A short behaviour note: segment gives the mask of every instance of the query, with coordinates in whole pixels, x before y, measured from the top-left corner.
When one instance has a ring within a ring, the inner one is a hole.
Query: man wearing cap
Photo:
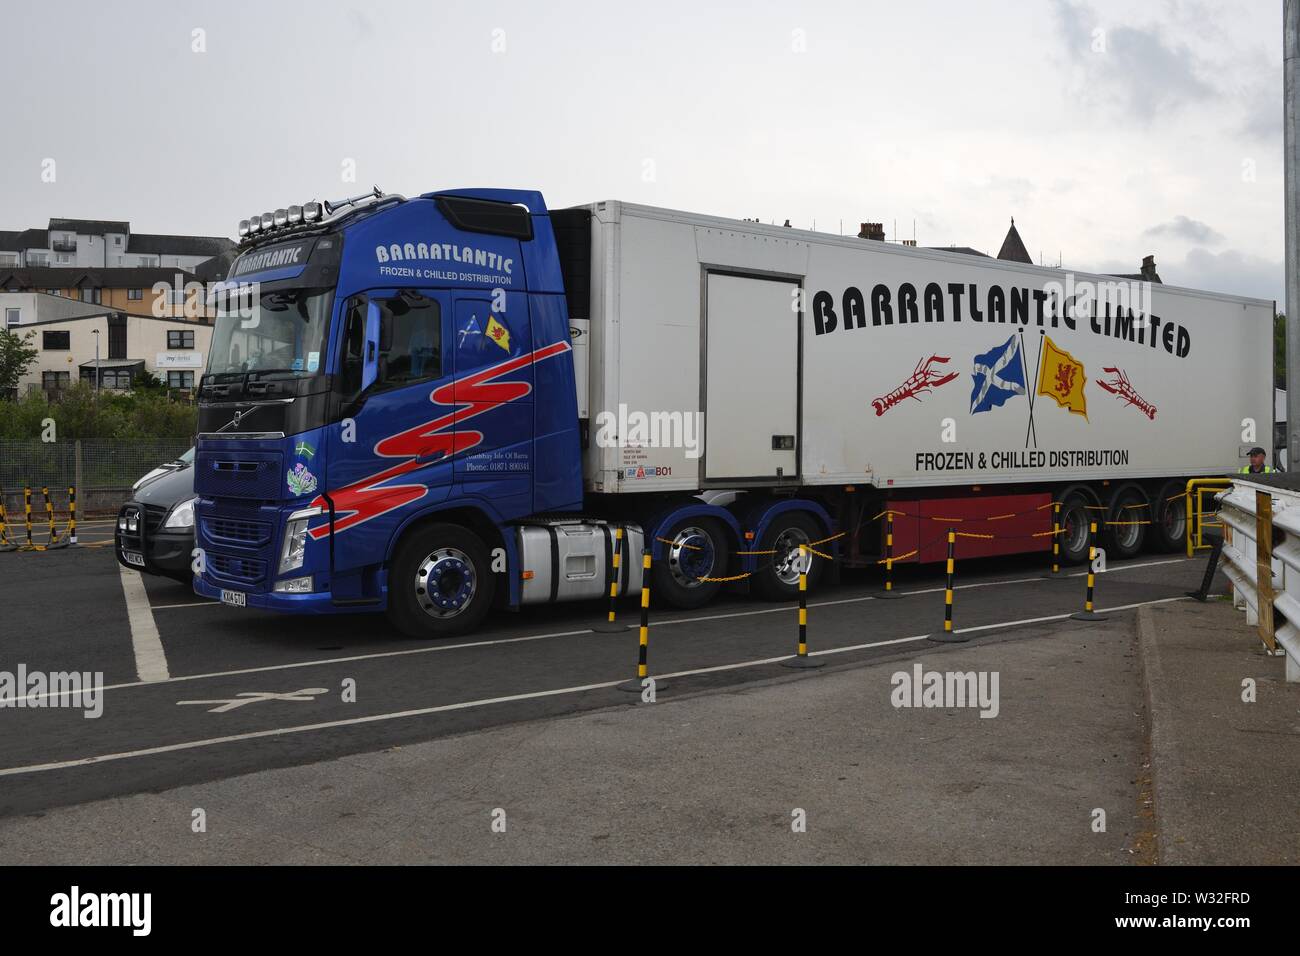
[[[1277,470],[1265,464],[1266,458],[1266,451],[1261,447],[1255,446],[1248,452],[1250,464],[1241,468],[1239,473],[1244,474],[1262,474],[1275,473]]]

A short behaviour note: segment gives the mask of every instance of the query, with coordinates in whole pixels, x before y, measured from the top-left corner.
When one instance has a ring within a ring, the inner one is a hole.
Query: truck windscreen
[[[217,382],[223,376],[241,376],[248,373],[259,373],[257,377],[306,377],[322,373],[334,292],[329,289],[287,289],[259,293],[234,294],[219,297],[207,372]]]

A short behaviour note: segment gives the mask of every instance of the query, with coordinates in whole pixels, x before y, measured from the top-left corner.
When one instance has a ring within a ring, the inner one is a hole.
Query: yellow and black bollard
[[[594,626],[593,631],[600,633],[610,633],[626,631],[627,626],[616,622],[616,599],[618,595],[618,582],[621,565],[621,553],[624,536],[624,529],[620,526],[615,529],[615,536],[612,546],[612,553],[609,568],[610,573],[609,600],[607,621]]]
[[[45,502],[45,506],[48,522],[49,542],[44,546],[44,550],[50,550],[66,548],[70,542],[66,537],[61,540],[58,536],[57,525],[52,500],[50,496],[48,487],[42,487],[42,492]]]
[[[1084,607],[1083,611],[1072,614],[1071,618],[1076,620],[1091,621],[1105,620],[1107,616],[1094,612],[1095,570],[1094,566],[1097,556],[1097,550],[1095,544],[1097,524],[1094,520],[1089,526],[1089,537],[1088,564],[1086,574],[1086,591]]]
[[[895,599],[901,596],[893,589],[892,570],[894,559],[893,536],[893,511],[888,509],[885,513],[886,522],[885,545],[885,576],[883,590],[874,596],[879,599]]]
[[[954,529],[949,528],[947,534],[946,580],[945,589],[945,613],[943,631],[940,635],[931,635],[928,640],[949,643],[965,642],[970,639],[958,635],[953,626],[954,583],[955,571],[955,549],[956,533]]]
[[[635,679],[616,685],[618,689],[638,693],[644,691],[643,682],[648,676],[648,636],[649,632],[650,586],[652,562],[651,550],[643,550],[641,604],[639,634],[637,675]],[[667,684],[657,677],[654,682],[656,693],[666,688]]]
[[[31,500],[32,491],[30,487],[24,486],[24,509],[26,540],[25,550],[34,550],[35,546],[32,539],[32,523]]]
[[[77,545],[76,516],[76,489],[73,485],[68,488],[69,504],[69,540],[72,545]]]
[[[804,669],[820,668],[826,664],[824,660],[810,658],[808,654],[807,633],[807,573],[810,568],[811,558],[808,545],[800,544],[799,566],[798,629],[798,642],[796,656],[780,661],[783,666]]]
[[[4,492],[0,489],[0,552],[6,552],[16,550],[19,546],[9,538],[7,518],[4,501]]]

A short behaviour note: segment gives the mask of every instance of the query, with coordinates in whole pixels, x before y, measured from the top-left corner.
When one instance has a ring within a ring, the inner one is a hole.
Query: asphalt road
[[[88,528],[87,547],[44,553],[0,553],[0,670],[103,672],[102,716],[89,719],[79,707],[0,708],[0,816],[38,812],[44,808],[213,780],[270,767],[302,764],[515,722],[613,706],[635,706],[641,698],[613,686],[635,674],[637,632],[593,633],[589,627],[604,618],[604,604],[562,605],[495,614],[474,637],[439,643],[405,640],[376,615],[295,618],[203,602],[182,584],[120,571],[102,530]],[[879,600],[879,575],[847,572],[844,581],[809,598],[809,647],[827,670],[791,671],[780,665],[796,649],[796,610],[732,594],[697,612],[654,610],[649,654],[651,674],[662,678],[661,699],[782,676],[802,680],[868,660],[943,652],[931,639],[942,630],[944,581],[938,568],[905,568],[896,574],[897,600]],[[1084,584],[1079,568],[1045,580],[1041,557],[959,565],[954,620],[959,635],[978,642],[1033,636],[1082,607]],[[1097,607],[1128,615],[1141,603],[1174,601],[1199,584],[1204,561],[1155,554],[1118,564],[1098,576]],[[632,622],[636,604],[628,602],[624,614]]]

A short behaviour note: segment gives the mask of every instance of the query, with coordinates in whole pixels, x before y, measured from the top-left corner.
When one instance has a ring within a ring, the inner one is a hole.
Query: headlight
[[[305,559],[305,547],[308,523],[310,519],[321,514],[322,510],[319,506],[292,512],[287,521],[279,565],[278,574],[284,574],[302,567]]]
[[[190,498],[176,505],[166,519],[163,528],[168,529],[194,528],[194,498]]]

